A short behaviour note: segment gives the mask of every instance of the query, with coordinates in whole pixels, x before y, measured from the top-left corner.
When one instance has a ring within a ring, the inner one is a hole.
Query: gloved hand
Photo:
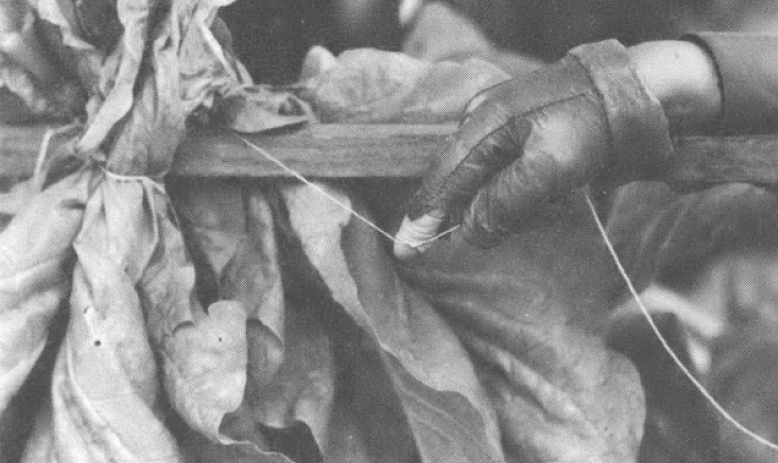
[[[419,243],[435,235],[444,220],[456,221],[461,217],[461,227],[457,232],[474,245],[485,247],[496,245],[504,235],[528,226],[544,205],[593,180],[612,186],[633,180],[659,177],[672,148],[667,120],[661,105],[637,75],[626,51],[618,42],[612,40],[578,47],[560,61],[525,77],[500,84],[476,96],[470,103],[461,126],[446,149],[434,161],[419,190],[411,200],[397,239],[404,242]],[[404,244],[395,244],[395,254],[400,258],[410,257],[425,249]]]

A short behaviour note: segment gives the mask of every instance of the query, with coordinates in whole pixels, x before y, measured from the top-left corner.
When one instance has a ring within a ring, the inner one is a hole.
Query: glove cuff
[[[657,179],[661,177],[672,151],[668,121],[663,108],[657,98],[651,94],[637,74],[625,47],[615,40],[608,40],[600,42],[582,45],[570,50],[569,54],[575,57],[588,72],[594,87],[602,98],[603,106],[610,132],[612,151],[617,158],[612,168],[608,169],[603,180],[607,183],[616,184],[639,179]]]

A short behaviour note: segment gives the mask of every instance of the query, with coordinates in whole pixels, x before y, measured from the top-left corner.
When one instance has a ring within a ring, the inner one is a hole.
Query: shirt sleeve
[[[712,56],[718,69],[723,99],[722,129],[726,132],[737,133],[778,132],[778,34],[729,33],[713,32],[686,35],[684,39],[692,41],[706,48]]]

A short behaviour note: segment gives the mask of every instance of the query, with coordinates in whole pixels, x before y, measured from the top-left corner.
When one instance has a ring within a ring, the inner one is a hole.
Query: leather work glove
[[[480,247],[494,247],[506,233],[520,231],[529,226],[545,205],[592,181],[611,186],[639,179],[659,178],[672,149],[667,118],[660,103],[648,90],[636,73],[624,47],[614,40],[576,47],[558,62],[521,78],[502,83],[477,95],[468,106],[461,126],[445,150],[435,158],[420,188],[410,201],[404,221],[396,236],[400,242],[415,244],[422,243],[435,235],[443,221],[461,222],[460,232],[466,241]],[[424,251],[425,246],[395,244],[395,254],[402,260]]]

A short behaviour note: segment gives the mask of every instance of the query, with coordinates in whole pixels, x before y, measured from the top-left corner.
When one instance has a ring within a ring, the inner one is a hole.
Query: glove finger
[[[473,196],[480,186],[519,155],[527,131],[522,119],[541,108],[555,105],[559,102],[591,94],[591,82],[582,67],[574,58],[566,57],[558,62],[519,79],[505,82],[492,87],[475,96],[468,105],[461,128],[444,151],[434,159],[420,189],[407,206],[408,217],[414,219],[434,209],[454,211]]]
[[[566,58],[557,63],[539,70],[521,79],[504,82],[488,89],[475,96],[468,105],[462,125],[445,150],[435,158],[421,186],[406,207],[407,215],[397,235],[395,254],[398,258],[408,259],[419,254],[424,249],[419,244],[435,237],[447,216],[459,217],[459,212],[490,179],[521,155],[525,140],[532,129],[527,118],[541,108],[554,106],[561,102],[582,97],[592,97],[591,82],[575,59]]]
[[[394,255],[399,259],[404,261],[408,261],[418,256],[429,248],[432,244],[432,240],[438,233],[440,226],[445,221],[445,212],[437,210],[421,216],[417,219],[412,221],[406,216],[403,220],[399,229],[395,236],[395,240],[393,248]]]
[[[495,174],[520,155],[528,125],[520,119],[513,118],[481,141],[477,146],[469,150],[461,163],[447,175],[440,175],[447,170],[433,167],[432,172],[412,199],[411,205],[396,236],[395,254],[398,258],[406,260],[424,251],[428,242],[440,232],[439,227],[450,217],[460,217],[459,213],[480,188]],[[460,143],[455,140],[449,148],[451,156],[460,156]]]
[[[527,131],[522,129],[520,120],[501,109],[491,109],[495,105],[489,104],[484,108],[480,108],[470,117],[470,121],[455,135],[443,153],[434,159],[419,189],[411,199],[406,209],[407,214],[412,220],[433,210],[440,210],[449,213],[455,211],[468,202],[487,181],[519,155]]]
[[[463,148],[462,132],[455,138],[430,172],[407,208],[408,212],[395,236],[394,255],[402,260],[408,260],[422,253],[429,245],[428,241],[434,238],[439,232],[439,227],[453,211],[461,209],[489,179],[507,165],[520,154],[522,143],[526,130],[520,128],[523,124],[515,117],[482,139],[478,145],[471,149]],[[445,166],[453,159],[462,159],[455,167]]]
[[[530,127],[522,156],[495,176],[475,197],[465,215],[461,232],[465,240],[479,247],[491,247],[497,245],[507,233],[524,231],[532,227],[539,217],[545,215],[546,207],[549,202],[565,196],[572,190],[583,185],[606,167],[610,151],[608,129],[600,106],[588,94],[559,103],[552,108],[537,113],[527,121]]]

